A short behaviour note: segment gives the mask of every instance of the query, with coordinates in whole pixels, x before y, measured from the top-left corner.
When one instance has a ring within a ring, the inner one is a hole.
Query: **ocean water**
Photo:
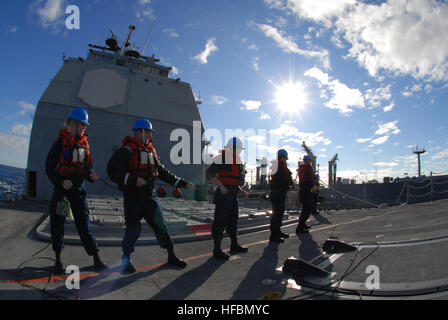
[[[16,199],[24,194],[25,176],[25,169],[8,166],[0,164],[0,200],[5,200],[8,191],[12,191],[13,198]]]

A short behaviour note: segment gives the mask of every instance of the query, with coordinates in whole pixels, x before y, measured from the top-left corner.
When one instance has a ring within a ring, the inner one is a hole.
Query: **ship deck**
[[[249,253],[233,255],[229,261],[224,262],[212,258],[212,242],[207,230],[182,234],[184,241],[178,241],[175,245],[176,254],[188,262],[188,267],[181,269],[165,265],[166,252],[150,242],[141,242],[133,255],[133,260],[138,272],[130,275],[123,275],[118,272],[121,257],[120,234],[115,234],[115,242],[101,244],[101,255],[111,268],[108,272],[96,273],[92,268],[92,262],[78,242],[66,243],[63,255],[64,265],[78,265],[81,272],[80,290],[68,290],[65,285],[66,277],[51,277],[53,252],[49,246],[33,258],[32,256],[48,244],[39,229],[45,222],[48,202],[23,200],[15,203],[0,203],[0,299],[101,299],[124,300],[132,299],[173,300],[255,300],[265,298],[278,298],[284,300],[309,299],[448,299],[448,199],[411,205],[384,208],[329,211],[311,217],[308,223],[312,226],[310,233],[298,236],[294,234],[296,223],[283,226],[283,232],[290,233],[290,238],[279,244],[269,243],[269,230],[265,227],[267,218],[253,219],[249,225],[242,220],[241,227],[246,223],[246,231],[239,236],[240,243],[249,248]],[[282,270],[283,263],[290,257],[299,258],[323,269],[325,274],[317,276],[305,268],[295,272]],[[322,246],[326,239],[339,240],[353,245],[357,250],[344,253],[327,254],[322,251]],[[370,289],[366,285],[372,265],[378,269],[379,288]],[[224,248],[229,246],[229,238],[223,240]]]

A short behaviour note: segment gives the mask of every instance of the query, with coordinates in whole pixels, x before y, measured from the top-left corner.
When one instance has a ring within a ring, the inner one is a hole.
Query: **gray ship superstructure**
[[[129,46],[129,40],[135,27],[131,26],[121,49],[115,35],[106,40],[107,47],[92,45],[87,58],[66,58],[62,67],[50,83],[38,103],[34,118],[30,141],[26,178],[27,195],[32,198],[49,199],[52,192],[53,186],[45,174],[45,164],[46,156],[55,140],[67,116],[74,107],[82,107],[88,109],[90,126],[86,130],[89,136],[89,142],[94,160],[94,170],[103,177],[107,177],[106,170],[107,161],[115,151],[121,146],[123,137],[132,134],[131,128],[134,121],[142,117],[151,119],[154,130],[154,144],[163,163],[176,174],[198,184],[203,184],[203,164],[174,163],[170,159],[170,151],[180,140],[170,141],[170,134],[176,129],[186,129],[190,136],[189,146],[190,162],[193,158],[193,151],[198,152],[199,147],[192,142],[194,121],[201,138],[204,131],[204,127],[192,89],[188,83],[169,77],[171,68],[157,64],[158,60],[153,57],[146,57]],[[101,183],[86,183],[87,191],[94,194],[114,193],[114,190]],[[199,141],[200,147],[199,153],[203,150],[203,142]]]

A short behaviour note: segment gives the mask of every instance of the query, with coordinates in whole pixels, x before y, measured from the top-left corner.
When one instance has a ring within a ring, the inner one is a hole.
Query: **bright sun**
[[[306,97],[304,90],[304,86],[300,82],[292,83],[291,82],[278,87],[277,88],[275,102],[277,103],[277,107],[284,113],[299,113],[305,106],[307,102]]]

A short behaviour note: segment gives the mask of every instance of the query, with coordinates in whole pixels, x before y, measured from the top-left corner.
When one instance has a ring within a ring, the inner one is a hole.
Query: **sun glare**
[[[288,83],[281,86],[277,87],[275,102],[277,103],[277,107],[284,113],[299,113],[305,106],[307,101],[306,96],[304,90],[304,86],[299,82],[294,83]]]

